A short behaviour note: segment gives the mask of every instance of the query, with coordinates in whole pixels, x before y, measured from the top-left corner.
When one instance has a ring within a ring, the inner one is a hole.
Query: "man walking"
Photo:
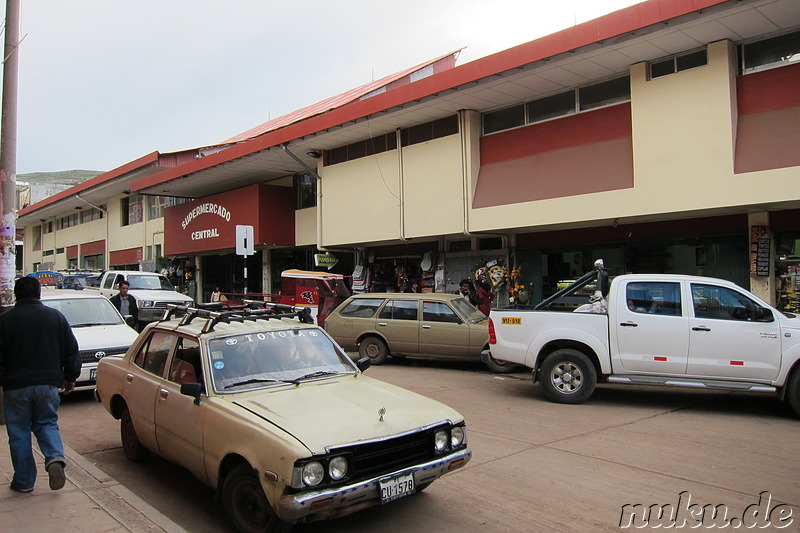
[[[14,473],[10,488],[27,494],[33,490],[37,472],[32,450],[31,433],[35,434],[41,451],[45,459],[45,467],[49,476],[49,485],[52,490],[60,490],[65,484],[65,462],[63,446],[59,431],[57,410],[60,404],[59,387],[67,394],[73,390],[81,369],[78,344],[66,319],[60,312],[41,303],[39,281],[32,277],[23,277],[16,281],[14,291],[17,305],[0,315],[0,383],[4,390],[4,410]]]
[[[130,283],[124,280],[119,282],[119,292],[114,296],[110,298],[111,303],[116,307],[123,316],[129,315],[133,317],[133,324],[130,325],[134,328],[138,330],[138,308],[136,300],[133,295],[129,294]]]

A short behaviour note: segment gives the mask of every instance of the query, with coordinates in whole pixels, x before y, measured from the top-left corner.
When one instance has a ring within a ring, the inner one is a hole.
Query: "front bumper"
[[[466,448],[436,460],[380,475],[374,478],[344,486],[284,495],[280,501],[278,514],[282,520],[291,523],[303,523],[340,517],[380,503],[379,480],[387,477],[413,473],[415,487],[426,485],[447,473],[462,467],[471,459],[472,451]]]

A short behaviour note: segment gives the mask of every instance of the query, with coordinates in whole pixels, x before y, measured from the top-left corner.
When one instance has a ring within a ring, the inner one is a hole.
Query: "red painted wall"
[[[738,77],[737,82],[737,100],[738,116],[735,162],[735,173],[744,173],[796,166],[800,166],[800,64],[796,64]]]
[[[295,245],[295,193],[293,188],[267,185],[253,185],[165,209],[165,230],[164,255],[176,255],[235,249],[237,225],[253,225],[255,245],[270,245],[291,246]]]
[[[473,206],[477,208],[577,195],[633,187],[633,162],[631,112],[630,103],[610,107],[482,137],[480,143],[481,166]]]

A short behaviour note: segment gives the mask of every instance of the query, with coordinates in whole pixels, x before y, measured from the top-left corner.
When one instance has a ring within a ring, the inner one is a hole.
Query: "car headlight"
[[[348,463],[347,459],[343,456],[338,456],[331,459],[328,465],[328,473],[331,478],[335,481],[341,480],[346,474],[348,469]]]
[[[309,486],[315,486],[321,483],[324,478],[324,469],[321,463],[314,461],[316,462],[310,462],[303,466],[302,471],[302,479],[305,484]]]
[[[154,301],[142,300],[140,301],[141,307],[146,308],[154,307]]]
[[[454,449],[460,446],[464,443],[466,435],[464,427],[460,426],[456,426],[451,429],[451,445]]]
[[[446,430],[436,430],[434,437],[434,444],[436,452],[441,452],[447,449],[450,440],[450,436]]]

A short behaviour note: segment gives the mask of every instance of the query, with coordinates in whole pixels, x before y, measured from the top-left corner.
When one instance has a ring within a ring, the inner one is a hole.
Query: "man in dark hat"
[[[4,411],[14,472],[10,489],[25,493],[33,491],[37,471],[32,451],[31,432],[35,435],[45,461],[45,467],[49,476],[49,485],[52,490],[60,490],[65,483],[64,469],[66,465],[63,446],[59,431],[57,410],[60,404],[59,387],[66,395],[73,390],[81,369],[78,345],[68,322],[62,313],[43,304],[40,300],[40,285],[35,277],[23,277],[16,281],[14,291],[17,305],[0,315],[0,385],[4,390]]]

